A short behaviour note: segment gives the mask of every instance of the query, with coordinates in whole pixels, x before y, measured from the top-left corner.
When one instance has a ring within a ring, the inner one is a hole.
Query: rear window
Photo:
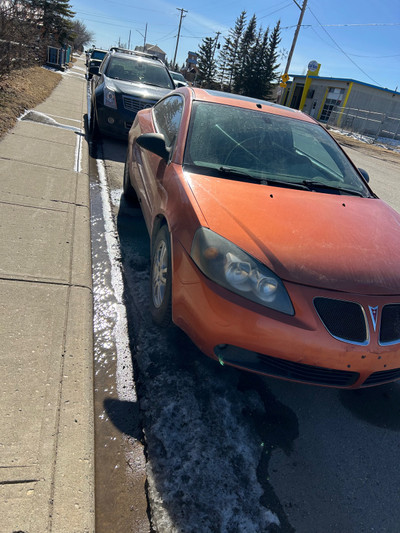
[[[97,59],[101,60],[105,57],[106,53],[107,52],[95,51],[94,51],[91,56],[91,59]]]

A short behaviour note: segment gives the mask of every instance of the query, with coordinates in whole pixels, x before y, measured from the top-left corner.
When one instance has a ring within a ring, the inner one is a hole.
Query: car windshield
[[[183,75],[179,73],[175,72],[170,72],[171,75],[173,79],[179,81],[186,82],[186,81]]]
[[[91,59],[95,59],[102,60],[106,54],[106,52],[100,51],[93,51],[92,56],[91,54]]]
[[[194,102],[190,127],[185,151],[184,164],[197,168],[197,172],[206,171],[234,179],[241,177],[258,181],[315,190],[370,196],[370,191],[351,164],[326,131],[316,124],[265,112],[206,102]]]
[[[175,88],[165,68],[156,62],[154,64],[140,59],[120,57],[112,57],[108,65],[106,75],[111,78],[131,82],[137,82],[149,85],[172,89]]]

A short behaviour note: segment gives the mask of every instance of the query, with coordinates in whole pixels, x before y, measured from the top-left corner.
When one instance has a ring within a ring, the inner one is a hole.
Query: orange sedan
[[[164,327],[174,321],[204,353],[223,364],[265,375],[306,383],[343,388],[367,387],[400,379],[400,215],[377,197],[369,187],[367,174],[356,167],[324,128],[307,115],[278,105],[241,96],[195,88],[185,87],[172,92],[151,108],[139,112],[130,131],[124,175],[124,194],[129,201],[139,203],[151,238],[151,291],[150,306],[153,320]]]

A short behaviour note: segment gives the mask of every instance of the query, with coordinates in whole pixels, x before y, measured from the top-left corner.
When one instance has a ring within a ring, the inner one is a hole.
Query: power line
[[[380,26],[378,27],[387,26],[400,26],[400,23],[343,23],[341,24],[318,24],[322,27],[363,27]],[[282,31],[284,29],[291,29],[297,26],[298,25],[293,25],[289,26],[281,27]],[[302,24],[301,27],[304,28],[311,28],[314,26],[310,24]]]
[[[323,26],[319,21],[309,6],[308,9],[319,25],[332,41],[334,43],[338,50],[340,50],[347,59],[366,76],[377,85],[381,87],[383,86],[380,84],[366,73],[345,51],[342,48],[333,38],[329,33]]]
[[[267,14],[260,17],[257,17],[258,20],[260,20],[264,18],[268,17],[292,5],[292,3],[288,3],[282,7]]]

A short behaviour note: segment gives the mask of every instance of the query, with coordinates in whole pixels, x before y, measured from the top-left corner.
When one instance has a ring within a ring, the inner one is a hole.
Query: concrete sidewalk
[[[0,141],[0,291],[1,329],[0,378],[0,533],[46,533],[94,532],[94,473],[92,307],[88,159],[83,120],[87,105],[87,93],[83,56],[63,75],[63,79],[47,100],[22,120]]]

